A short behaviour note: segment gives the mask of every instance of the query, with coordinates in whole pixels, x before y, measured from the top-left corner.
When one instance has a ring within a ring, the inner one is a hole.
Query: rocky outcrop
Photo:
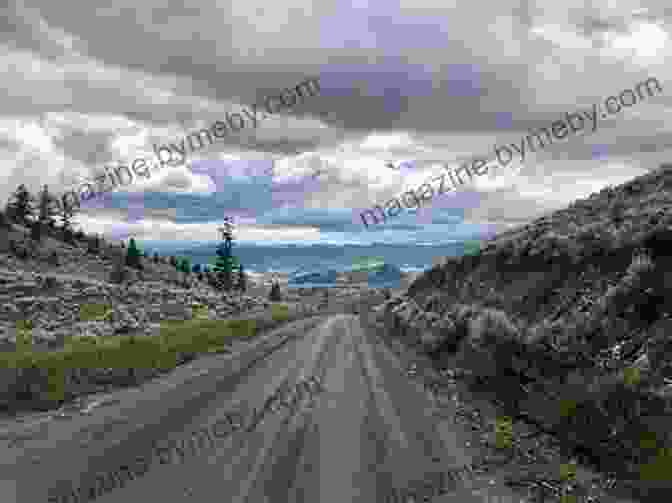
[[[0,283],[5,294],[0,296],[0,347],[9,350],[16,341],[16,321],[29,320],[33,322],[33,344],[55,348],[61,346],[68,335],[107,336],[118,334],[152,334],[152,325],[165,320],[188,320],[193,318],[193,307],[201,306],[207,309],[211,319],[223,319],[252,309],[269,307],[270,303],[264,298],[223,294],[205,287],[189,289],[169,288],[165,284],[148,282],[130,286],[122,286],[110,284],[90,285],[77,280],[65,281],[49,276],[39,276],[37,280],[18,273],[0,275]],[[111,315],[106,320],[94,321],[80,320],[80,306],[95,303],[110,305]]]

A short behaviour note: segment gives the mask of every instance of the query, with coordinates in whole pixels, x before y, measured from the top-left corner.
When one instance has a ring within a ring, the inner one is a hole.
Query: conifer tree
[[[242,292],[246,292],[247,286],[247,281],[246,276],[243,265],[242,263],[239,264],[238,275],[238,279],[237,288]]]
[[[133,268],[137,269],[141,269],[141,253],[136,244],[134,238],[130,238],[129,245],[127,250],[126,259],[126,265]]]
[[[99,237],[97,233],[95,236],[91,237],[87,240],[87,249],[88,253],[93,254],[98,254],[100,251],[101,245]]]
[[[187,275],[191,273],[191,268],[189,259],[185,258],[183,258],[179,270]]]
[[[33,216],[34,208],[33,204],[34,198],[30,193],[24,184],[21,184],[10,198],[10,201],[7,205],[7,215],[10,219],[20,223],[25,223],[28,216]]]
[[[275,302],[281,301],[281,295],[280,286],[277,280],[273,282],[271,290],[269,294],[269,300]]]
[[[224,226],[219,229],[222,235],[224,242],[219,244],[216,251],[217,257],[214,269],[217,275],[219,287],[227,291],[231,290],[233,285],[233,279],[234,259],[231,250],[234,239],[233,234],[233,225],[231,217],[225,217]]]
[[[201,272],[201,265],[199,264],[194,264],[192,268],[192,272],[197,274]]]
[[[67,199],[64,195],[61,199],[62,202],[60,216],[61,222],[61,226],[63,233],[64,240],[69,243],[73,242],[74,235],[72,227],[72,219],[76,212],[73,204],[67,200]]]
[[[54,200],[53,196],[49,193],[47,185],[44,185],[39,197],[39,215],[38,220],[44,227],[48,226],[53,225],[53,216],[57,214],[57,212],[51,205],[52,201]]]

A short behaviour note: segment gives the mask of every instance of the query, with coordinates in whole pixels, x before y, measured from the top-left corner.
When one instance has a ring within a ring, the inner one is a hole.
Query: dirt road
[[[0,446],[0,501],[27,503],[96,501],[102,503],[159,501],[163,503],[203,502],[262,503],[289,502],[323,503],[415,501],[408,494],[425,495],[433,502],[482,501],[502,503],[517,503],[522,499],[490,475],[478,475],[464,468],[474,462],[475,451],[468,446],[473,434],[435,413],[435,403],[421,386],[408,379],[396,356],[362,329],[358,318],[346,314],[296,322],[270,333],[238,353],[204,357],[140,388],[120,390],[108,396],[108,403],[68,417],[4,425],[7,431],[21,432],[20,441],[10,441],[6,434]],[[476,496],[476,488],[484,488],[483,496]]]

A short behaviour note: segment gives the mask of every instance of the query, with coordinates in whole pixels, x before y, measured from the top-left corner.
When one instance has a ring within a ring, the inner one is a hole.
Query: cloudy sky
[[[255,241],[299,241],[436,240],[476,229],[503,229],[645,172],[668,160],[672,139],[668,69],[662,65],[672,50],[669,38],[672,10],[663,2],[569,0],[565,2],[499,1],[288,0],[283,2],[202,0],[196,6],[182,1],[8,0],[9,6],[0,8],[0,87],[0,187],[3,203],[20,182],[36,193],[44,183],[55,193],[103,172],[104,167],[153,156],[153,145],[170,142],[315,75],[320,79],[321,92],[297,106],[190,155],[185,165],[161,170],[87,206],[78,219],[85,231],[160,240],[213,240],[225,214],[236,214],[239,239]],[[657,78],[664,91],[600,121],[597,131],[570,135],[566,140],[475,179],[464,194],[442,198],[429,212],[407,212],[384,226],[366,228],[353,220],[353,209],[371,207],[418,186],[432,173],[431,166],[393,171],[385,163],[427,159],[454,161],[473,155],[491,156],[495,145],[515,143],[535,129],[596,104],[651,77]],[[237,168],[254,165],[271,167],[272,177]]]

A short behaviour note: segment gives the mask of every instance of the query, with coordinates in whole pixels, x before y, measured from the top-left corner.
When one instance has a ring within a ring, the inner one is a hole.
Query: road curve
[[[17,442],[0,441],[0,501],[27,503],[68,502],[130,503],[152,501],[164,503],[204,502],[259,503],[301,502],[310,503],[390,503],[424,500],[417,497],[425,493],[432,502],[483,501],[502,503],[517,503],[521,500],[499,482],[489,486],[487,475],[480,478],[464,468],[474,461],[472,452],[465,445],[473,437],[448,420],[435,414],[436,409],[426,390],[407,378],[395,355],[361,328],[358,317],[338,315],[293,323],[264,336],[238,354],[207,356],[136,389],[119,390],[110,404],[63,419],[41,420]],[[488,493],[478,497],[472,486],[486,487]],[[405,495],[416,493],[416,500]]]

